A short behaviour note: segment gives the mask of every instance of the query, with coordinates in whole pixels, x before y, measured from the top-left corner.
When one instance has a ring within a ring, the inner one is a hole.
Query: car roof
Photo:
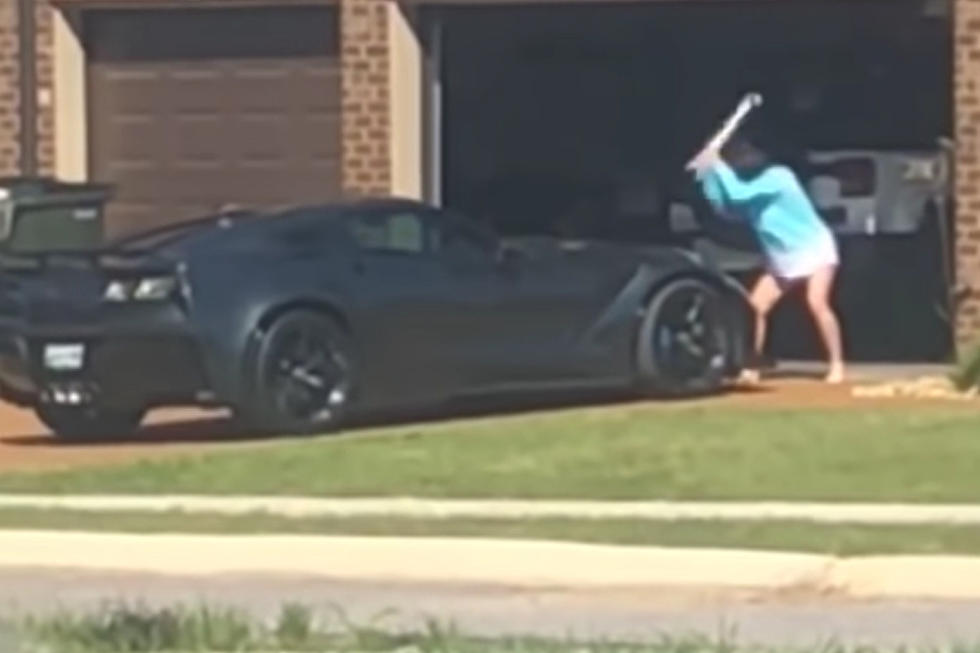
[[[124,247],[150,239],[159,239],[163,241],[179,240],[197,230],[211,231],[208,227],[230,226],[247,220],[261,230],[281,220],[291,221],[291,219],[314,212],[330,213],[332,218],[340,218],[354,210],[387,211],[394,210],[428,210],[434,207],[417,200],[395,197],[357,197],[321,203],[298,204],[268,209],[252,209],[245,207],[237,207],[200,218],[165,224],[143,231],[127,235],[110,243],[109,249]]]
[[[280,208],[266,213],[271,216],[291,214],[318,210],[337,213],[343,213],[350,210],[432,210],[432,206],[421,201],[406,198],[394,197],[356,197],[358,198],[340,199],[335,201],[311,204],[298,204]]]

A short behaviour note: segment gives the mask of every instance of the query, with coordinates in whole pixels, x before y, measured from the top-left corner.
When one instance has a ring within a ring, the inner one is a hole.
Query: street
[[[408,626],[423,627],[426,617],[454,623],[465,634],[488,636],[532,635],[559,638],[634,640],[655,640],[664,635],[683,636],[695,633],[715,638],[726,634],[740,643],[779,646],[821,645],[829,643],[928,646],[980,640],[980,602],[855,602],[826,597],[787,596],[773,597],[680,593],[669,589],[633,591],[526,591],[496,587],[340,582],[298,577],[220,576],[208,578],[47,570],[0,571],[0,605],[5,616],[29,613],[40,615],[61,608],[96,609],[110,601],[123,600],[154,606],[192,605],[203,600],[210,605],[241,608],[260,618],[274,618],[283,602],[295,601],[310,606],[322,618],[337,623],[338,608],[351,621],[362,626],[381,616],[380,624],[396,629]]]

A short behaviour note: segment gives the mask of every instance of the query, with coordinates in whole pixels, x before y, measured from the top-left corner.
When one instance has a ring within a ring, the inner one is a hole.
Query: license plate
[[[78,370],[83,367],[85,347],[81,344],[50,344],[45,346],[44,353],[44,364],[47,369],[56,370]]]

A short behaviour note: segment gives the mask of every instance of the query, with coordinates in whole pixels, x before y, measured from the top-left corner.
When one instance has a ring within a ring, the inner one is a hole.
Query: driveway
[[[83,444],[62,443],[51,437],[29,412],[0,402],[0,470],[29,469],[90,465],[181,453],[198,450],[246,446],[252,438],[244,437],[222,413],[187,409],[157,411],[151,415],[147,425],[133,440]],[[760,390],[748,392],[733,392],[722,396],[695,400],[689,403],[710,403],[762,408],[777,407],[803,407],[838,408],[875,405],[901,409],[905,402],[898,400],[854,399],[848,386],[827,386],[819,382],[820,365],[790,364]],[[859,382],[874,382],[890,379],[935,374],[943,369],[935,366],[869,366],[854,367],[854,378]],[[568,408],[568,403],[552,402],[545,405],[524,405],[518,410],[546,410]],[[429,420],[446,418],[444,413],[401,420]],[[615,398],[596,401],[609,405],[636,401]],[[501,412],[519,409],[504,407]],[[676,402],[669,402],[664,406],[676,406]],[[448,417],[459,417],[457,412]]]

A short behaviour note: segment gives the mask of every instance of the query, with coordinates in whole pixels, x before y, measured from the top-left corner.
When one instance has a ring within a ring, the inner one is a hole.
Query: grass
[[[0,492],[85,493],[176,493],[338,496],[373,496],[751,500],[755,499],[980,502],[975,460],[980,459],[980,415],[973,406],[914,405],[906,408],[821,410],[759,409],[703,404],[617,406],[366,430],[343,436],[261,443],[227,451],[68,470],[0,474]]]
[[[810,552],[846,556],[881,554],[980,554],[980,527],[956,525],[940,526],[825,524],[796,520],[736,521],[690,520],[666,521],[635,519],[460,519],[373,517],[292,518],[259,513],[240,515],[170,512],[163,513],[131,512],[117,513],[55,510],[1,509],[0,529],[76,530],[139,533],[263,534],[274,533],[379,536],[492,537],[514,539],[538,539],[626,545],[646,545],[688,547],[712,547]]]
[[[312,610],[298,604],[285,604],[273,626],[257,622],[245,613],[232,609],[202,605],[190,608],[182,606],[150,609],[145,607],[120,604],[107,606],[99,611],[77,614],[64,612],[42,619],[27,619],[15,629],[22,639],[43,650],[49,648],[62,653],[94,653],[172,651],[246,651],[267,650],[312,651],[327,645],[330,640],[340,641],[339,636],[314,631]]]
[[[851,648],[829,642],[823,645],[796,649],[741,645],[730,632],[724,630],[716,637],[692,636],[685,638],[663,637],[644,644],[601,641],[550,640],[537,638],[482,639],[466,636],[453,627],[432,619],[425,627],[414,632],[395,632],[385,629],[381,623],[364,625],[352,624],[339,610],[334,623],[319,623],[311,609],[296,603],[285,605],[274,623],[262,623],[239,611],[208,606],[164,608],[149,608],[120,604],[92,613],[63,613],[44,619],[28,619],[16,629],[32,651],[56,651],[60,653],[168,653],[266,651],[364,653],[883,653],[887,650],[905,653],[977,653],[977,646],[963,645],[947,648],[917,648],[877,649],[866,646]]]

